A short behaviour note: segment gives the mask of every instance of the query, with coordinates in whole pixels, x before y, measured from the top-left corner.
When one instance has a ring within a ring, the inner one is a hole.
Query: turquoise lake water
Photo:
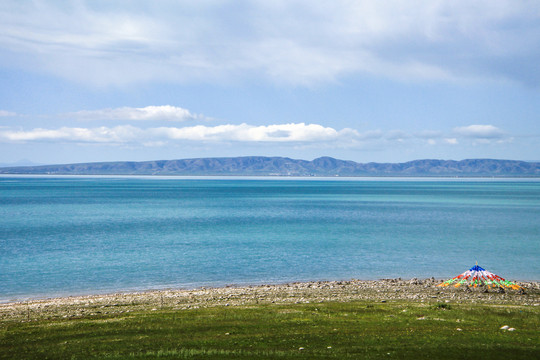
[[[290,179],[197,179],[138,177],[0,177],[0,301],[133,290],[289,282],[307,280],[452,277],[468,269],[477,262],[488,270],[512,280],[540,280],[540,180],[356,179],[352,180]]]

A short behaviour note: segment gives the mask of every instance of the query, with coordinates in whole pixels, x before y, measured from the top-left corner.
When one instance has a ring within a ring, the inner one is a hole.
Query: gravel
[[[518,282],[526,291],[507,290],[501,293],[496,289],[488,289],[484,287],[472,288],[436,287],[443,281],[432,278],[428,279],[412,279],[405,280],[399,279],[332,281],[322,281],[250,286],[229,286],[218,288],[178,289],[124,293],[44,299],[0,304],[0,320],[17,321],[34,321],[42,319],[69,318],[79,318],[142,311],[167,309],[187,311],[203,307],[216,306],[247,306],[259,304],[296,304],[330,302],[371,301],[381,303],[396,301],[407,301],[433,303],[473,303],[509,305],[540,306],[540,282]]]

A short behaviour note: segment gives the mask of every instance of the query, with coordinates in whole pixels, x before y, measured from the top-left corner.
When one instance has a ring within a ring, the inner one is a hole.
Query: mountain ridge
[[[242,157],[227,157],[193,158],[173,160],[97,162],[49,165],[5,167],[0,168],[0,174],[41,174],[64,175],[173,175],[196,176],[337,176],[471,176],[527,176],[540,177],[540,162],[529,162],[517,160],[481,159],[448,160],[432,159],[422,159],[399,163],[379,163],[375,162],[361,163],[349,160],[342,160],[326,156],[320,157],[311,161],[284,157],[244,156]]]

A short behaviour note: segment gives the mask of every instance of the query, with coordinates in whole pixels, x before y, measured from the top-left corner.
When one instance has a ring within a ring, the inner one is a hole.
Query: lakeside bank
[[[480,287],[472,289],[465,287],[449,287],[443,288],[436,286],[442,282],[434,278],[424,279],[404,279],[329,281],[318,281],[268,285],[238,286],[232,285],[216,288],[149,290],[150,291],[79,296],[23,301],[0,304],[0,319],[26,321],[57,318],[76,318],[136,311],[156,310],[165,308],[175,310],[185,310],[221,306],[245,306],[263,304],[289,304],[367,301],[379,302],[406,301],[422,303],[479,303],[509,305],[540,306],[540,282],[517,282],[525,291],[506,290],[502,293],[499,289]]]

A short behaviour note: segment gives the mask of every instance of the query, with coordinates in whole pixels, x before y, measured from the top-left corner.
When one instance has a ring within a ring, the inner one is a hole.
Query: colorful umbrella
[[[520,286],[488,271],[481,267],[477,263],[467,271],[461,274],[438,285],[438,286],[445,287],[451,285],[458,287],[462,285],[466,285],[470,287],[475,287],[483,285],[487,286],[488,288],[493,287],[505,287],[517,290],[521,289]]]

